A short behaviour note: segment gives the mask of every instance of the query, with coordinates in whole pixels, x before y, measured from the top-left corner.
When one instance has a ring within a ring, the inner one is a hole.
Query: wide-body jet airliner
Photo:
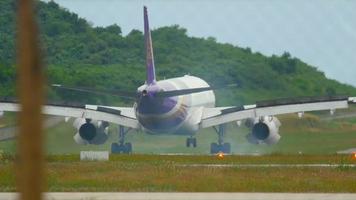
[[[73,125],[78,130],[73,139],[79,144],[104,144],[108,137],[108,129],[109,123],[117,124],[119,132],[118,142],[112,144],[111,149],[112,153],[132,153],[132,144],[125,141],[125,135],[132,130],[141,130],[150,134],[175,134],[187,136],[186,147],[197,147],[195,135],[199,129],[208,128],[214,128],[218,136],[218,141],[211,144],[211,153],[231,153],[230,143],[224,142],[224,138],[227,122],[239,122],[246,120],[246,125],[252,130],[247,136],[248,141],[255,144],[265,143],[274,144],[280,140],[279,129],[281,124],[275,116],[281,114],[296,113],[300,115],[308,111],[329,110],[333,112],[337,109],[348,108],[349,104],[356,102],[356,98],[343,96],[333,97],[283,99],[259,102],[254,105],[223,107],[215,107],[215,96],[213,90],[218,87],[212,87],[205,81],[195,76],[187,75],[181,77],[163,80],[156,80],[152,42],[146,6],[144,9],[144,31],[146,55],[146,82],[138,88],[136,92],[128,92],[114,91],[114,95],[123,96],[135,99],[134,107],[116,107],[96,105],[85,105],[81,106],[50,104],[43,106],[43,114],[71,117],[75,118]],[[4,111],[20,111],[17,102],[6,101],[0,101],[0,114]],[[58,85],[52,85],[58,88],[86,92],[105,93],[109,91],[95,91],[90,89],[69,87]]]

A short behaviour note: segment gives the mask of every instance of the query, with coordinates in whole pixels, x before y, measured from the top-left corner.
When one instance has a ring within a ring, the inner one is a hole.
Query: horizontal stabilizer
[[[59,89],[75,91],[101,95],[108,95],[122,97],[131,99],[135,99],[137,95],[135,92],[131,92],[115,90],[97,90],[89,88],[81,87],[71,87],[65,86],[58,84],[52,84],[52,87],[54,87]]]
[[[164,98],[165,97],[169,97],[185,95],[202,92],[213,90],[222,89],[234,88],[237,87],[237,84],[232,84],[223,86],[207,87],[198,88],[186,89],[179,90],[165,91],[157,92],[156,97],[160,97]]]

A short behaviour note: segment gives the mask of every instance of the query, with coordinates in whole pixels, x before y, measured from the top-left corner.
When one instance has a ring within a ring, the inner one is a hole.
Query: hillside
[[[187,30],[177,25],[155,29],[152,33],[155,56],[157,76],[161,79],[189,74],[201,77],[212,85],[238,83],[240,88],[217,92],[218,105],[238,105],[246,103],[252,103],[257,100],[283,97],[333,95],[339,94],[356,95],[356,88],[326,78],[323,72],[318,71],[316,67],[311,66],[285,52],[283,55],[267,57],[248,48],[242,48],[228,44],[217,43],[214,38],[199,38],[187,36]],[[90,23],[65,9],[53,2],[46,3],[38,2],[37,10],[41,32],[41,36],[47,69],[49,83],[61,83],[65,85],[126,90],[134,90],[144,82],[144,43],[142,31],[133,30],[126,36],[122,35],[120,26],[116,25],[105,27],[93,27]],[[15,17],[14,12],[16,5],[14,0],[1,0],[0,5],[0,93],[2,97],[14,95],[15,68],[15,44],[14,40],[15,30]],[[132,103],[121,99],[108,96],[97,96],[59,91],[54,91],[49,88],[49,100],[58,100],[121,105]]]

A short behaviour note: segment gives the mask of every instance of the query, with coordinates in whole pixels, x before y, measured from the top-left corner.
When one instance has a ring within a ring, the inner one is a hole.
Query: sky
[[[91,22],[95,26],[106,26],[116,23],[121,27],[124,35],[135,29],[143,31],[143,18],[142,13],[143,5],[148,6],[151,29],[178,24],[178,25],[187,29],[189,36],[200,37],[213,37],[222,43],[228,43],[242,47],[249,47],[254,51],[269,56],[273,54],[280,55],[287,50],[291,55],[300,59],[324,72],[327,77],[356,86],[356,0],[55,0],[57,3]]]

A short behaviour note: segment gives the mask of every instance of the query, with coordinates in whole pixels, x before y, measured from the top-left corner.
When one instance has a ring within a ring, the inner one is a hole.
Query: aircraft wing
[[[249,105],[238,107],[226,107],[208,108],[204,108],[203,117],[200,124],[201,128],[205,128],[215,126],[217,125],[235,121],[239,121],[244,119],[253,118],[264,116],[271,116],[283,114],[294,113],[298,113],[312,111],[330,110],[333,111],[337,109],[343,109],[348,108],[349,104],[353,104],[356,103],[356,97],[342,97],[310,97],[290,99],[281,99],[268,101],[264,101],[258,102],[254,105]]]
[[[134,114],[134,109],[131,107],[111,107],[95,105],[80,105],[58,104],[48,104],[44,105],[42,110],[43,114],[61,116],[67,117],[82,118],[87,118],[95,120],[100,120],[136,129],[139,128],[139,124]],[[20,111],[20,107],[18,103],[13,101],[0,101],[0,112],[8,111],[11,112],[16,112]]]

